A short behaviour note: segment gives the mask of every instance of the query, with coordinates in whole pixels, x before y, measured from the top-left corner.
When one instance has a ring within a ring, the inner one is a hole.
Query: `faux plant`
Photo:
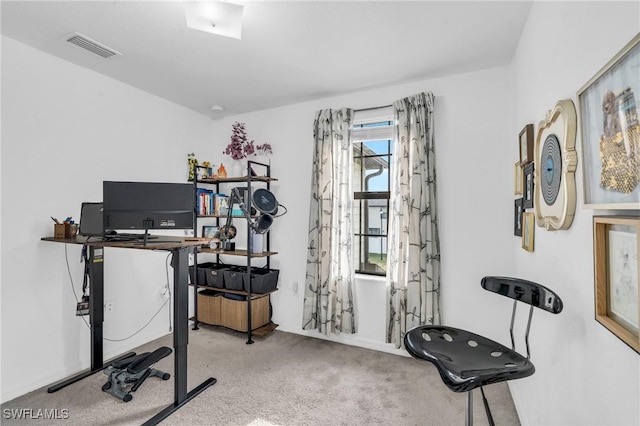
[[[253,140],[249,141],[246,132],[245,123],[235,122],[232,126],[231,140],[223,152],[224,154],[228,155],[235,160],[240,160],[249,156],[257,155],[258,153],[267,154],[273,153],[270,144],[266,143],[261,145],[255,145]]]

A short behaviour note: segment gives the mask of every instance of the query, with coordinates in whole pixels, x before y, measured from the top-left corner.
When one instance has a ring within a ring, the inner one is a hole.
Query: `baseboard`
[[[331,334],[327,336],[320,333],[316,330],[304,330],[284,327],[281,325],[278,330],[282,331],[330,341],[347,345],[354,346],[407,357],[411,357],[410,356],[405,349],[397,349],[394,344],[380,342],[369,339],[362,338],[355,335],[343,334],[339,335]]]

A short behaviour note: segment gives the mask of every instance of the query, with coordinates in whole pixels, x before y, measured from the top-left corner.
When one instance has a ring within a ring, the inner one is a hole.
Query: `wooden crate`
[[[222,296],[222,293],[205,290],[198,293],[198,321],[206,324],[223,326],[237,331],[246,332],[248,328],[247,321],[247,314],[248,302],[245,300],[234,300]],[[270,322],[270,298],[268,294],[262,297],[254,298],[251,303],[252,313],[252,331]]]

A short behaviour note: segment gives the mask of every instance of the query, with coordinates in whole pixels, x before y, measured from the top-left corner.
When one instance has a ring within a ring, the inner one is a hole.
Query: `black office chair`
[[[563,303],[559,296],[549,289],[539,284],[521,279],[504,277],[484,277],[481,282],[482,287],[487,290],[514,299],[510,330],[512,348],[510,349],[494,341],[468,331],[444,326],[418,326],[408,331],[404,338],[405,348],[413,357],[433,363],[437,368],[444,383],[454,392],[467,392],[466,425],[470,426],[473,422],[473,389],[480,387],[489,423],[493,425],[493,419],[482,387],[489,384],[531,376],[536,370],[530,359],[528,338],[534,306],[557,315],[563,310]],[[528,303],[530,308],[525,337],[527,356],[525,357],[516,352],[513,334],[513,327],[518,302]]]
[[[148,377],[153,376],[159,377],[163,380],[169,380],[170,374],[150,367],[156,362],[172,353],[171,349],[167,347],[162,347],[152,352],[147,352],[137,355],[133,355],[118,361],[104,369],[102,372],[108,376],[108,380],[102,387],[103,391],[109,393],[125,402],[129,402],[133,397],[131,393],[136,391]]]

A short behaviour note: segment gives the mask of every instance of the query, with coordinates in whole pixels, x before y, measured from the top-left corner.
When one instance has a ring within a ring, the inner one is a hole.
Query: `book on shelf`
[[[214,194],[212,190],[202,188],[198,188],[196,192],[196,211],[199,216],[212,215],[213,210],[213,206]]]
[[[218,216],[222,216],[227,215],[229,206],[228,205],[228,196],[224,194],[215,194],[214,197],[213,210],[213,214]]]

